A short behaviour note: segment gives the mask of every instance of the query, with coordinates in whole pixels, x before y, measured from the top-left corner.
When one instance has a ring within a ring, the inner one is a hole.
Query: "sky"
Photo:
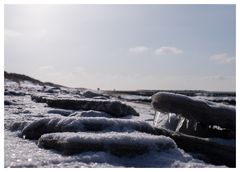
[[[4,12],[4,65],[5,71],[23,74],[33,77],[42,81],[52,82],[71,87],[75,87],[125,90],[148,89],[202,90],[217,91],[236,91],[236,16],[235,5],[162,5],[156,5],[5,5]]]

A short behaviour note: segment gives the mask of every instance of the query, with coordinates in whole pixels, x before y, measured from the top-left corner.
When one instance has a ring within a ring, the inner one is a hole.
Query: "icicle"
[[[154,126],[157,126],[159,122],[160,112],[155,111],[154,121],[153,122]]]
[[[194,125],[194,131],[197,131],[197,128],[198,122],[195,122]]]
[[[189,121],[190,120],[186,119],[186,129],[190,128],[189,127]]]
[[[170,125],[171,119],[171,113],[168,113],[168,122]]]
[[[157,111],[155,109],[154,114],[153,125],[156,126],[156,121]]]
[[[178,132],[182,126],[183,123],[185,119],[184,117],[181,117],[177,127],[175,131],[177,131]]]

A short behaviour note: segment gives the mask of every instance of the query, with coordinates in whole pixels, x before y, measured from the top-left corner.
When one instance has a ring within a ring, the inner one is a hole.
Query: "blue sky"
[[[5,5],[5,71],[23,73],[44,81],[49,81],[73,87],[79,87],[109,89],[195,89],[225,91],[235,91],[236,79],[236,51],[235,46],[236,30],[235,5]]]

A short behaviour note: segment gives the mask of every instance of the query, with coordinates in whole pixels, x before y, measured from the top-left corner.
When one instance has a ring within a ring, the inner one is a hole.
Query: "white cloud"
[[[184,51],[180,49],[175,47],[170,47],[165,46],[161,47],[155,50],[155,54],[158,55],[173,55],[182,54],[183,52]]]
[[[217,54],[210,56],[210,60],[214,61],[215,62],[221,64],[229,64],[235,61],[235,58],[233,57],[229,57],[227,53],[223,53],[221,54]]]
[[[129,48],[129,50],[128,50],[130,53],[141,54],[146,52],[150,49],[148,47],[142,46],[136,46],[138,47]]]

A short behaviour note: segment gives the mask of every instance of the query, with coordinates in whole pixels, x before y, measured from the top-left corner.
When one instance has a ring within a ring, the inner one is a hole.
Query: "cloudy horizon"
[[[77,87],[126,90],[145,89],[205,90],[218,91],[236,91],[236,16],[235,5],[5,5],[5,46],[5,71],[24,74],[46,82],[51,82],[72,87]]]

